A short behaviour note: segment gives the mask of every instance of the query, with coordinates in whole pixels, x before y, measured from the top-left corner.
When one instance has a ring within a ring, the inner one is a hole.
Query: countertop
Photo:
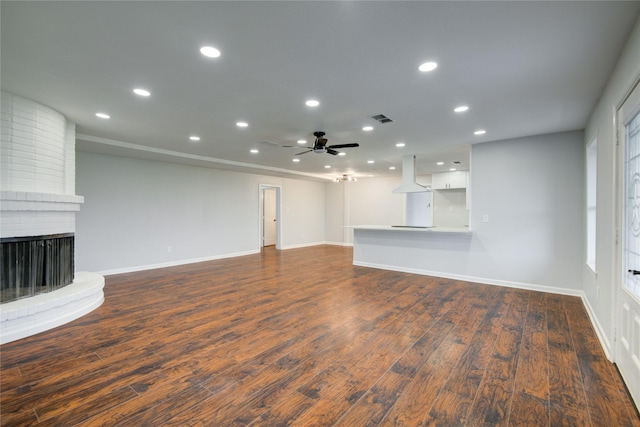
[[[418,233],[445,233],[468,234],[472,234],[472,231],[467,227],[431,227],[427,228],[423,227],[399,226],[382,225],[358,225],[354,226],[348,226],[348,228],[352,228],[355,230],[386,231],[390,231]]]

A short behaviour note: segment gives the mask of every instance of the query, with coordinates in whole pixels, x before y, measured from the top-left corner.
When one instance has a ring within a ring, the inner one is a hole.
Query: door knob
[[[640,275],[640,271],[639,270],[629,269],[628,272],[633,274],[634,275]]]

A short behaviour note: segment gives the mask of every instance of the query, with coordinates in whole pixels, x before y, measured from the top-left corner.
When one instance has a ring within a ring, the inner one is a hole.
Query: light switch
[[[488,223],[489,221],[489,216],[488,214],[484,214],[482,218],[482,220],[484,223]]]

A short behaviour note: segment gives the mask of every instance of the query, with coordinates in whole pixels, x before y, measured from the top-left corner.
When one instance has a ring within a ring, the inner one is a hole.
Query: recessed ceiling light
[[[478,130],[474,132],[474,135],[482,135],[486,133],[486,131],[484,130]]]
[[[324,167],[325,169],[329,169],[332,167],[329,165],[325,165]]]
[[[248,127],[248,123],[240,121],[236,123],[236,126],[239,127],[243,128]]]
[[[251,149],[250,152],[251,153],[255,154],[260,152],[258,151],[260,150],[255,149]]]
[[[346,156],[346,152],[341,152],[337,154],[340,156]]]
[[[425,62],[419,66],[419,71],[423,72],[427,72],[432,71],[438,67],[436,66],[438,66],[436,62]]]
[[[220,56],[221,52],[216,48],[209,46],[205,46],[200,49],[201,54],[205,56],[212,58],[216,58]]]
[[[361,129],[364,131],[369,131],[373,130],[373,127],[371,126],[365,126]]]
[[[298,140],[297,143],[303,145],[307,143],[307,141],[302,139],[300,140]]]
[[[456,168],[450,168],[449,171],[456,171]]]
[[[111,117],[108,114],[99,112],[95,114],[98,117],[104,119],[108,119]]]
[[[195,141],[200,141],[200,137],[195,135],[193,135],[189,137],[190,140]]]
[[[299,158],[296,158],[292,159],[292,161],[298,163],[296,162],[300,162],[300,159]]]
[[[320,102],[314,99],[310,99],[311,100],[307,100],[305,103],[306,106],[313,107],[319,106]]]
[[[444,162],[440,161],[436,163],[438,166],[444,165]]]
[[[150,92],[144,89],[138,88],[136,88],[132,91],[136,94],[140,96],[146,97],[150,96]]]
[[[394,170],[397,168],[395,166],[391,166],[390,165],[389,170]]]
[[[401,148],[401,147],[405,147],[405,143],[401,142],[397,143],[396,142],[395,146]]]
[[[376,162],[373,160],[368,160],[367,162],[368,164],[372,164]]]
[[[467,111],[469,108],[468,106],[464,105],[462,106],[456,107],[453,111],[458,113]]]

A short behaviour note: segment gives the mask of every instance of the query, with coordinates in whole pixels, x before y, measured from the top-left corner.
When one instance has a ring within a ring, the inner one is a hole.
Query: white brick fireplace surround
[[[36,102],[1,91],[0,154],[0,238],[11,238],[75,233],[75,215],[84,201],[83,197],[75,195],[75,124],[68,122],[63,115]],[[75,272],[73,283],[54,291],[0,304],[0,344],[16,340],[45,331],[76,319],[100,306],[104,299],[104,278],[98,274],[86,272]]]

